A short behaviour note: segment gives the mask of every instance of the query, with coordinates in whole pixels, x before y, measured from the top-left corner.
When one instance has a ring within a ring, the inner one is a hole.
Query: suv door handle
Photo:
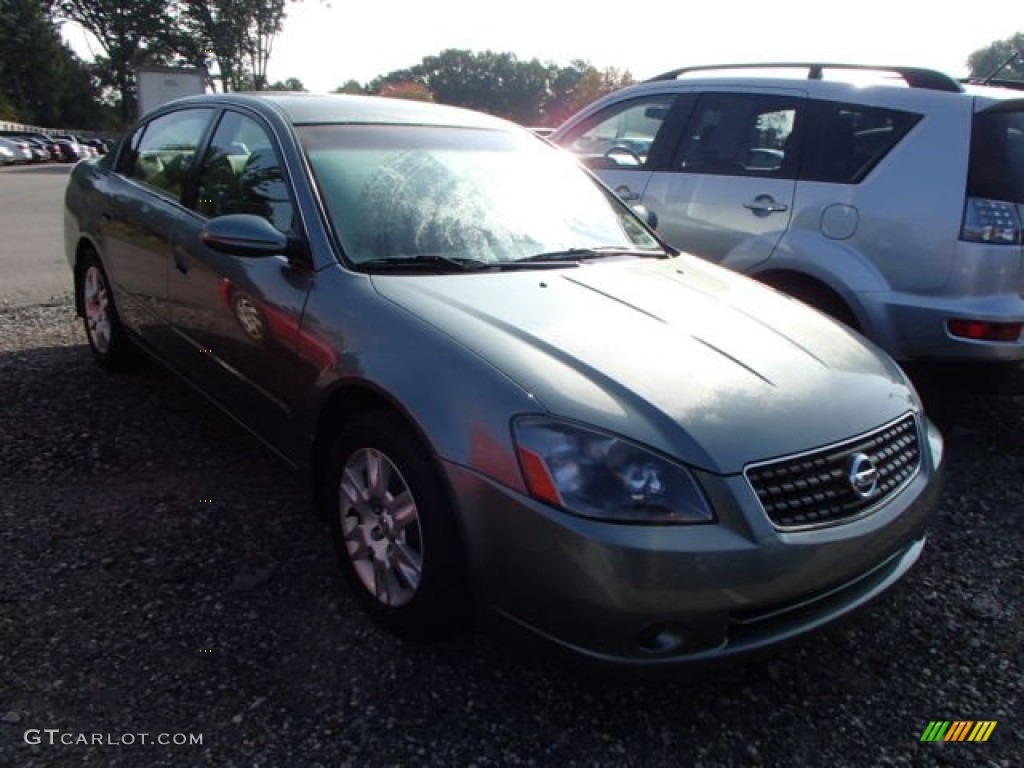
[[[777,212],[784,212],[788,210],[788,205],[776,202],[772,196],[767,194],[757,195],[753,200],[743,203],[743,207],[752,211],[755,215],[764,216]]]
[[[618,186],[614,190],[615,194],[624,202],[632,202],[640,199],[641,195],[637,192],[633,192],[628,185],[623,184]]]

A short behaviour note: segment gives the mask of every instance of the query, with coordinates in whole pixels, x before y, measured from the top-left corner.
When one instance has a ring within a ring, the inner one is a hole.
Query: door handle
[[[752,211],[755,215],[762,216],[766,216],[778,212],[784,212],[788,210],[788,206],[782,203],[778,203],[771,195],[765,194],[756,196],[753,200],[743,203],[743,207]]]
[[[628,185],[623,184],[618,186],[614,190],[615,194],[622,200],[625,202],[630,202],[639,200],[641,196],[639,192],[633,192]]]

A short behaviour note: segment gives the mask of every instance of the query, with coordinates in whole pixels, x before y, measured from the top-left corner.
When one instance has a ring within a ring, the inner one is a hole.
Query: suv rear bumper
[[[1024,323],[1024,297],[1016,294],[984,297],[953,298],[949,297],[924,297],[920,295],[879,293],[858,295],[874,332],[870,334],[897,360],[915,362],[1001,364],[998,368],[1011,375],[1016,364],[1024,364],[1024,331],[1013,341],[990,341],[969,339],[952,335],[947,328],[949,320],[965,320],[996,323]]]

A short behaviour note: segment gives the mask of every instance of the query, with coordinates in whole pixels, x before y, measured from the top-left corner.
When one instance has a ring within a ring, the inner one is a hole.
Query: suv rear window
[[[816,101],[814,106],[816,129],[809,132],[800,175],[803,180],[853,184],[860,182],[921,118],[919,114],[847,103]]]
[[[975,114],[972,130],[970,161],[967,188],[968,197],[1012,202],[1019,204],[1024,203],[1024,110],[997,109]]]

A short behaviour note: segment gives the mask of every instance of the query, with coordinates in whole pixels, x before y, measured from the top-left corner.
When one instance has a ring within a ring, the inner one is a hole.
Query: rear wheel
[[[94,356],[101,366],[108,369],[121,369],[130,362],[132,349],[119,317],[107,275],[97,255],[91,252],[84,256],[80,274],[79,289],[83,311],[83,320],[88,342]]]
[[[460,543],[452,504],[435,462],[419,439],[397,418],[381,412],[361,416],[344,426],[330,449],[322,494],[332,535],[343,570],[359,603],[374,619],[397,634],[422,638],[449,635],[462,626],[468,613],[468,593]]]

